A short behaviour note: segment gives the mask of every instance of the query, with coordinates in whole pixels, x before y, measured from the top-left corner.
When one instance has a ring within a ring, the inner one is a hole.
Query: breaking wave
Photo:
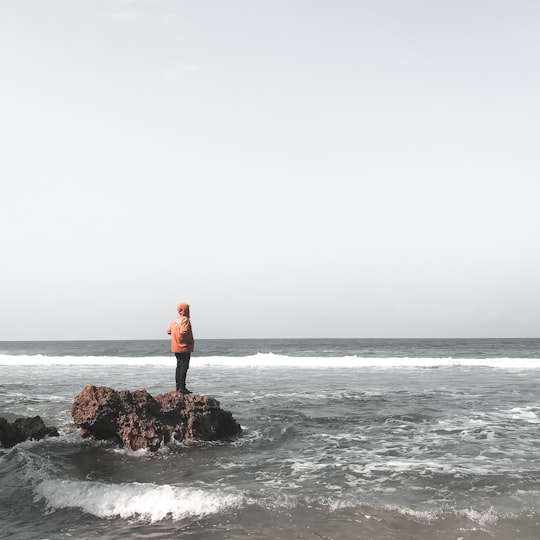
[[[217,356],[192,356],[192,363],[200,367],[209,366],[217,366],[235,368],[289,368],[312,369],[343,368],[377,368],[381,369],[414,368],[477,367],[510,370],[540,370],[540,358],[456,358],[390,357],[370,358],[359,356],[321,357],[307,357],[289,356],[270,353],[259,353],[254,355],[237,357]],[[141,366],[145,365],[164,366],[172,366],[176,363],[174,357],[130,357],[108,356],[57,356],[35,355],[0,355],[0,365],[14,366],[29,365],[62,365],[95,366],[120,365]]]

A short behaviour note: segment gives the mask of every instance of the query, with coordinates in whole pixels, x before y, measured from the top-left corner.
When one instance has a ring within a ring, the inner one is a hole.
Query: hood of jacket
[[[189,304],[185,303],[181,303],[177,305],[177,310],[179,314],[185,316],[189,318],[190,317]]]

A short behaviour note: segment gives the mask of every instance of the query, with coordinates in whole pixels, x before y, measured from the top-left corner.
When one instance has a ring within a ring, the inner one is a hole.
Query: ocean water
[[[168,352],[168,341],[42,342],[0,342],[0,417],[39,416],[59,429],[61,437],[23,443],[0,451],[0,539],[48,539],[304,539],[540,539],[540,340],[320,340],[199,340],[188,374],[188,386],[196,393],[212,395],[241,422],[243,434],[232,441],[174,443],[154,453],[125,451],[109,443],[82,439],[71,424],[70,407],[74,396],[88,383],[132,390],[144,388],[154,395],[174,389],[175,358]]]

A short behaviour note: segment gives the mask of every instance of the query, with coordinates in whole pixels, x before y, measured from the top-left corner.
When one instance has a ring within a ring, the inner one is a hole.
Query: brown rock
[[[47,427],[43,421],[38,415],[34,417],[22,417],[17,419],[11,423],[4,418],[0,417],[0,445],[5,448],[10,448],[19,443],[29,439],[34,440],[40,440],[45,437],[50,436],[59,436],[57,429],[54,427]]]
[[[92,436],[97,439],[113,440],[122,446],[134,450],[145,448],[155,451],[163,444],[167,444],[173,438],[179,441],[188,439],[195,440],[211,440],[226,439],[241,433],[241,427],[230,413],[221,409],[218,401],[212,397],[171,392],[153,397],[146,390],[126,391],[116,391],[110,388],[87,385],[75,398],[71,410],[75,424],[79,426],[83,436]]]

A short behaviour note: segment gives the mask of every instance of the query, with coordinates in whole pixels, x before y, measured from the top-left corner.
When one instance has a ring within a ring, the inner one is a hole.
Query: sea
[[[56,426],[61,436],[0,449],[0,538],[16,540],[45,539],[271,539],[510,540],[540,539],[540,339],[198,339],[186,380],[193,393],[213,396],[242,425],[243,433],[235,439],[214,442],[176,441],[155,452],[123,450],[111,443],[82,438],[72,422],[70,408],[74,398],[87,383],[128,390],[145,389],[154,395],[174,390],[175,361],[167,340],[102,341],[0,342],[0,415],[11,421],[20,416],[41,416],[47,425]]]

